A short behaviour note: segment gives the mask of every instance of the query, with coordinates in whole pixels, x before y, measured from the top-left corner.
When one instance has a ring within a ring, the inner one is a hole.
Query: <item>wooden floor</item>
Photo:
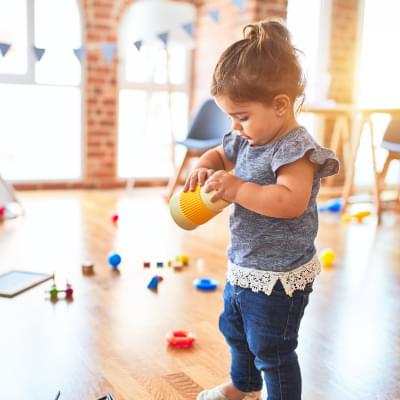
[[[200,389],[220,383],[228,378],[229,354],[216,325],[221,307],[221,289],[214,293],[197,292],[191,284],[196,277],[211,276],[223,283],[226,263],[225,252],[227,241],[227,211],[196,231],[186,232],[175,226],[158,189],[137,189],[129,193],[121,191],[22,192],[19,196],[27,211],[24,217],[0,224],[0,272],[17,269],[56,273],[57,282],[62,286],[67,278],[74,286],[74,302],[60,301],[53,303],[45,298],[49,281],[11,299],[0,297],[0,400],[53,400],[60,389],[60,400],[94,400],[110,390],[118,400],[193,400]],[[321,215],[320,233],[317,242],[318,249],[332,247],[338,255],[336,268],[322,272],[318,279],[302,324],[298,351],[302,367],[305,400],[400,400],[400,217],[386,212],[381,226],[377,229],[374,218],[362,224],[344,224],[334,215]],[[180,328],[197,334],[197,343],[192,350],[175,350],[165,346],[166,331]],[[189,254],[192,265],[182,272],[175,272],[169,268],[144,270],[143,261],[166,261],[179,254]],[[107,264],[107,254],[113,250],[122,254],[120,274],[114,273]],[[161,273],[164,278],[156,294],[146,288],[152,276]],[[82,276],[81,265],[85,260],[94,261],[96,272],[94,276]],[[118,227],[111,224],[110,215],[116,209],[120,216]],[[199,258],[205,261],[204,272],[197,266]]]

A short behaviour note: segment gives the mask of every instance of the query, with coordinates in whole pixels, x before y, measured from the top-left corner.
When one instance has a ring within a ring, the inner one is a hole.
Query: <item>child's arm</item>
[[[317,166],[309,161],[306,156],[294,162],[283,166],[277,172],[277,183],[269,185],[261,185],[243,181],[236,177],[221,171],[214,173],[207,183],[205,189],[206,193],[216,189],[217,193],[210,199],[213,201],[221,199],[239,204],[243,207],[260,214],[267,216],[279,218],[294,218],[302,215],[307,207],[311,194],[313,178]]]
[[[216,171],[220,170],[229,171],[234,168],[234,164],[226,158],[222,145],[219,146],[208,151],[201,156],[195,166],[193,170],[187,179],[184,186],[183,191],[194,191],[197,185],[198,184],[203,185],[208,178],[210,176]]]

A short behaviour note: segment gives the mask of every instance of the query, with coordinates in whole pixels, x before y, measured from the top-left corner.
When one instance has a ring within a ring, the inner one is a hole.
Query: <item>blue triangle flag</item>
[[[79,47],[81,48],[73,49],[75,56],[76,56],[80,63],[82,63],[83,58],[85,54],[85,50],[84,47]]]
[[[3,57],[5,57],[5,56],[9,50],[11,46],[11,44],[0,42],[0,51]]]
[[[232,3],[236,6],[242,11],[244,11],[246,9],[245,0],[232,0]]]
[[[185,24],[181,27],[186,31],[184,32],[187,32],[189,36],[193,38],[194,36],[194,25],[191,21],[190,23]]]
[[[33,50],[37,61],[40,61],[42,58],[45,52],[45,50],[44,48],[40,48],[33,46]]]
[[[113,61],[116,50],[116,44],[114,43],[102,43],[101,46],[101,51],[104,57],[110,65]]]
[[[160,40],[164,43],[164,46],[167,46],[169,38],[169,32],[164,32],[162,33],[161,33],[157,35]]]
[[[133,43],[137,50],[140,51],[140,50],[142,46],[143,42],[142,40],[138,40]]]
[[[220,21],[220,14],[218,9],[213,9],[208,12],[209,16],[213,19],[214,23],[215,21],[218,25]]]

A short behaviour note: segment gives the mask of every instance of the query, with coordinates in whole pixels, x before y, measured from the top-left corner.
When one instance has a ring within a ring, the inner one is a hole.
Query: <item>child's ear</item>
[[[285,94],[280,94],[276,96],[275,96],[273,100],[273,108],[275,111],[278,117],[280,117],[284,115],[290,108],[291,102],[289,97]]]

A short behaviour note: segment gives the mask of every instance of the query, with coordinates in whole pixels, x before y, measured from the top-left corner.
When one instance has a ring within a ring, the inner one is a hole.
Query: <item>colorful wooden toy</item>
[[[143,263],[143,267],[146,268],[150,268],[151,267],[151,263],[148,261],[146,261]]]
[[[116,224],[117,224],[117,223],[119,219],[119,215],[117,213],[113,213],[115,214],[112,214],[111,218],[113,223]]]
[[[122,260],[121,257],[118,253],[111,253],[108,258],[108,262],[111,266],[113,269],[117,269]]]
[[[333,264],[336,258],[336,254],[335,253],[332,249],[328,248],[325,249],[320,252],[320,257],[322,265],[323,268],[328,269],[333,267]]]
[[[318,208],[318,210],[323,212],[326,211],[337,213],[337,212],[342,211],[341,210],[343,206],[343,200],[341,199],[334,199],[322,205]]]
[[[194,285],[198,290],[205,291],[213,291],[217,289],[218,288],[218,284],[216,280],[209,278],[199,278],[194,281]]]
[[[92,262],[88,261],[87,261],[81,265],[81,269],[83,274],[86,275],[90,275],[94,274],[94,264]]]
[[[55,301],[59,300],[58,294],[61,293],[65,293],[65,299],[68,300],[72,300],[73,298],[73,290],[72,285],[67,282],[66,287],[66,289],[58,289],[55,282],[54,281],[48,292],[50,295],[50,300]]]
[[[362,223],[364,219],[365,218],[371,216],[371,211],[365,210],[364,211],[360,211],[352,214],[345,214],[342,216],[342,220],[346,223],[347,223],[354,219],[355,220],[359,223]]]
[[[177,348],[187,348],[192,347],[195,341],[195,335],[192,333],[187,331],[181,330],[174,330],[167,333],[166,336],[167,343],[171,346]]]
[[[176,260],[177,262],[181,262],[183,265],[184,266],[188,266],[189,264],[189,257],[186,255],[178,255],[180,256],[176,256]]]
[[[153,276],[150,281],[148,285],[147,286],[148,289],[155,290],[158,288],[158,283],[161,282],[162,282],[163,278],[160,276]]]
[[[158,268],[162,268],[164,265],[165,264],[161,261],[159,261],[156,263],[156,267]]]

